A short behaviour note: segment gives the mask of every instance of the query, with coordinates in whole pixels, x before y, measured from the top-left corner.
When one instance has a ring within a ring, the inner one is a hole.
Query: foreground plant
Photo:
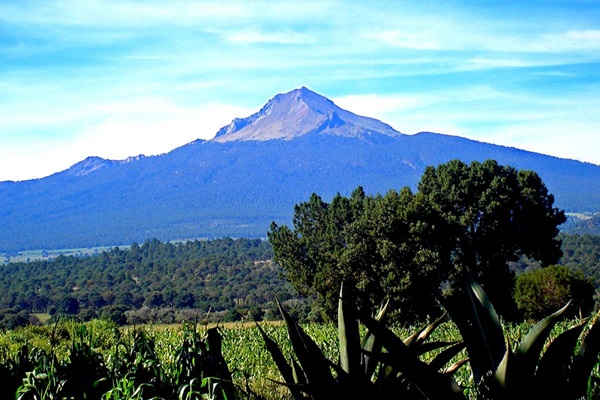
[[[125,337],[120,337],[106,358],[98,350],[91,331],[81,324],[69,347],[68,355],[61,359],[53,347],[48,351],[26,345],[11,359],[0,365],[2,392],[20,400],[73,399],[121,400],[162,399],[168,400],[183,399],[234,399],[239,394],[232,382],[231,374],[222,354],[221,337],[216,328],[210,329],[204,334],[198,332],[195,325],[183,324],[181,335],[182,341],[169,345],[171,363],[158,355],[154,336],[138,329]]]
[[[537,323],[520,343],[514,351],[507,345],[502,326],[492,304],[481,287],[471,276],[467,274],[466,279],[467,285],[466,290],[450,305],[452,318],[457,325],[466,344],[467,351],[470,357],[470,365],[476,383],[477,399],[506,399],[559,398],[563,400],[578,399],[598,399],[597,388],[600,384],[592,372],[599,362],[600,346],[600,313],[592,322],[586,335],[582,336],[582,332],[588,325],[586,321],[570,329],[563,332],[554,339],[550,340],[552,329],[565,313],[569,304]]]
[[[462,344],[440,342],[426,343],[427,339],[443,319],[439,319],[404,342],[382,323],[386,310],[385,305],[374,318],[369,315],[359,315],[349,302],[345,302],[341,291],[338,306],[339,362],[335,363],[326,358],[315,342],[279,304],[280,311],[286,323],[294,354],[289,363],[278,345],[269,338],[257,323],[258,328],[262,335],[266,345],[292,394],[295,399],[361,398],[438,399],[465,399],[461,390],[451,376],[457,369],[453,367],[447,371],[438,372],[443,366],[462,350]],[[429,365],[418,357],[424,352],[445,348]],[[361,341],[358,319],[367,327],[367,331]]]

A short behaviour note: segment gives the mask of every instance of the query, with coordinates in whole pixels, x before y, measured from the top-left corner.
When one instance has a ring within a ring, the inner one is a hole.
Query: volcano
[[[162,240],[224,237],[265,237],[271,223],[290,224],[294,205],[307,200],[312,193],[318,193],[326,202],[337,193],[348,195],[359,185],[370,195],[408,186],[414,191],[425,167],[459,159],[466,163],[494,158],[499,164],[537,171],[556,198],[556,206],[572,212],[597,212],[600,201],[600,166],[437,133],[424,132],[413,135],[403,134],[383,122],[342,109],[325,97],[304,87],[274,96],[256,113],[248,117],[234,119],[210,140],[196,140],[159,156],[138,156],[118,161],[91,157],[66,170],[41,179],[19,182],[0,182],[0,253],[29,249],[53,249],[128,244],[154,238]]]

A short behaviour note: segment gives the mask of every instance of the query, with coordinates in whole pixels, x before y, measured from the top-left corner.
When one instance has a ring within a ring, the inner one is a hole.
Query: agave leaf
[[[449,377],[439,373],[428,365],[420,360],[394,333],[382,324],[369,316],[364,316],[361,320],[369,330],[381,340],[383,346],[388,352],[377,355],[384,363],[389,365],[399,371],[429,399],[464,399],[461,391],[457,384]]]
[[[446,312],[429,325],[419,331],[416,332],[403,341],[409,348],[413,348],[413,346],[417,346],[422,343],[429,338],[429,337],[442,322],[446,319],[447,314]]]
[[[291,357],[290,364],[291,362],[291,367],[293,379],[293,383],[297,385],[300,384],[306,384],[307,382],[305,374],[301,367],[293,357]]]
[[[361,349],[358,322],[356,318],[356,313],[350,302],[344,301],[343,292],[343,284],[340,290],[340,295],[338,305],[338,332],[339,338],[340,366],[346,373],[352,376],[364,372],[361,369]]]
[[[286,383],[291,384],[298,382],[295,380],[292,368],[287,362],[285,357],[281,351],[278,345],[267,335],[259,324],[256,321],[255,323],[264,341],[267,348]]]
[[[381,344],[371,332],[367,330],[367,332],[361,343],[362,353],[364,375],[368,378],[374,374],[377,366],[377,362],[369,353],[379,354],[382,348]],[[385,317],[389,300],[382,304],[374,319],[381,322]]]
[[[512,366],[511,360],[513,355],[511,351],[509,346],[506,346],[506,350],[504,356],[494,374],[495,380],[499,383],[501,387],[506,388],[508,381],[507,376],[508,378],[508,367],[510,363]]]
[[[331,383],[334,379],[329,366],[330,362],[323,354],[320,349],[316,344],[293,319],[282,306],[277,299],[278,307],[286,323],[289,337],[294,352],[309,384]]]
[[[433,359],[429,364],[433,369],[438,370],[442,368],[459,353],[465,348],[465,342],[458,342],[444,350]]]
[[[564,307],[540,321],[533,327],[521,342],[515,353],[515,367],[510,372],[515,378],[523,382],[532,381],[534,376],[537,365],[544,345],[553,328],[570,305],[570,301]]]
[[[589,331],[582,340],[580,348],[574,360],[572,378],[574,394],[578,396],[584,396],[587,389],[587,384],[590,378],[591,373],[595,365],[598,364],[598,357],[600,353],[600,311],[596,316]]]
[[[554,391],[554,397],[562,397],[555,391],[560,390],[558,384],[566,384],[569,380],[569,372],[572,365],[578,339],[586,323],[582,323],[562,333],[551,342],[539,363],[536,373],[537,381],[541,388],[547,388]],[[567,387],[562,387],[563,393],[567,394]]]
[[[469,358],[465,358],[456,362],[450,366],[446,369],[442,372],[446,375],[452,375],[465,364],[469,362]]]
[[[465,343],[470,360],[470,364],[474,378],[477,382],[485,375],[496,371],[501,362],[506,351],[503,330],[497,314],[482,288],[473,278],[469,272],[464,274],[466,286],[465,291],[459,291],[446,302],[445,306],[458,328]]]

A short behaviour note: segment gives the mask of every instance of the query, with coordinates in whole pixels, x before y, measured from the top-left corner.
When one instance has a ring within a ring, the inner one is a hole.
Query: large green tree
[[[556,240],[557,226],[565,221],[563,213],[552,206],[554,200],[537,174],[498,165],[495,161],[475,162],[468,165],[458,160],[440,166],[427,168],[415,194],[409,188],[368,197],[360,187],[348,197],[336,195],[329,204],[314,193],[308,201],[294,206],[293,228],[273,224],[269,233],[275,259],[286,270],[287,278],[301,294],[316,295],[330,316],[335,309],[339,287],[341,283],[360,306],[373,307],[388,297],[399,316],[409,321],[417,316],[424,317],[433,311],[441,294],[456,287],[455,283],[463,272],[470,271],[486,288],[495,304],[503,303],[506,315],[514,309],[512,299],[513,277],[507,265],[524,254],[545,264],[555,263],[560,255],[560,241]]]
[[[390,298],[394,309],[405,315],[426,315],[434,309],[431,292],[436,291],[442,281],[440,262],[436,249],[438,243],[444,244],[442,226],[431,223],[435,218],[427,213],[426,207],[419,207],[413,193],[407,187],[399,192],[391,191],[384,195],[367,196],[359,186],[348,198],[337,194],[328,204],[314,193],[307,202],[296,205],[293,222],[294,229],[273,224],[269,233],[276,261],[284,268],[288,279],[300,293],[305,295],[318,294],[317,304],[323,306],[326,313],[332,316],[336,309],[338,291],[332,290],[344,283],[345,292],[361,306],[372,306]],[[436,241],[429,240],[437,233],[439,237]]]
[[[448,246],[452,251],[446,255],[458,275],[468,270],[484,288],[499,312],[509,318],[516,310],[512,294],[514,276],[508,265],[523,256],[539,261],[543,267],[556,263],[561,256],[561,241],[557,238],[558,226],[566,221],[564,212],[554,207],[554,198],[548,191],[542,180],[535,172],[528,170],[517,170],[508,166],[502,166],[492,160],[468,164],[455,160],[439,166],[427,168],[418,186],[418,196],[424,197],[424,201],[437,210],[446,223]],[[455,274],[450,276],[450,281],[457,279]]]

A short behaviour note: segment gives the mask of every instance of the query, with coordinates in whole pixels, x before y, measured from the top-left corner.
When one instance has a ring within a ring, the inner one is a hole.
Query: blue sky
[[[276,94],[305,86],[332,99],[338,105],[356,113],[380,119],[406,134],[433,131],[600,164],[600,1],[521,1],[507,6],[504,1],[264,1],[26,1],[0,1],[0,180],[20,180],[48,176],[92,155],[113,159],[164,153],[197,138],[208,139],[234,118],[250,115]]]

